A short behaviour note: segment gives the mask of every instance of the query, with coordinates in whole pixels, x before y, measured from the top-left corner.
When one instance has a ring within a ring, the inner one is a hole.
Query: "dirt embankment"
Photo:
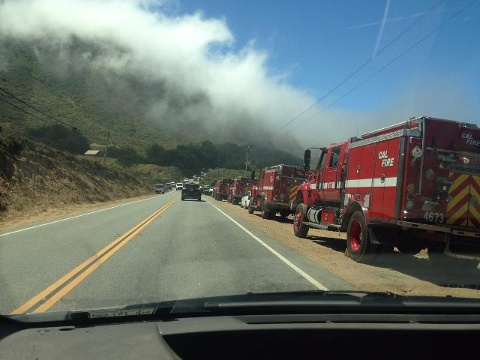
[[[49,147],[22,139],[0,138],[0,227],[9,221],[27,216],[36,216],[74,205],[78,206],[127,198],[151,193],[151,184],[143,178],[125,173],[88,159],[81,159],[73,155],[63,153]]]

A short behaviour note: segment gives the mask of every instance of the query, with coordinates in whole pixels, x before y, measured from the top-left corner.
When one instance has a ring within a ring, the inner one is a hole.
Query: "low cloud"
[[[77,62],[88,63],[90,67],[136,75],[144,80],[161,82],[164,90],[159,98],[147,111],[147,119],[161,127],[175,128],[185,124],[196,124],[213,136],[235,132],[246,141],[256,141],[268,139],[273,130],[315,101],[310,95],[287,84],[282,78],[282,73],[272,77],[267,66],[268,54],[255,46],[254,40],[239,51],[232,48],[235,40],[224,19],[209,19],[200,13],[172,16],[162,12],[163,5],[149,1],[105,0],[4,0],[0,5],[0,35],[7,37],[36,42],[37,57],[41,59],[46,47],[58,50],[58,58],[65,65],[56,67],[58,72],[65,72]],[[96,44],[94,48],[85,48],[83,52],[72,54],[73,41]],[[279,143],[295,147],[295,142],[288,136],[271,139]]]
[[[307,92],[288,84],[288,73],[273,73],[268,64],[269,54],[256,46],[254,39],[239,50],[225,19],[208,18],[201,13],[173,15],[168,11],[176,3],[168,1],[134,0],[0,0],[0,37],[29,41],[35,44],[37,58],[46,63],[50,62],[52,50],[57,52],[57,63],[51,65],[60,76],[79,67],[87,66],[113,76],[117,73],[133,76],[147,84],[157,83],[158,99],[146,105],[146,120],[159,127],[179,134],[186,125],[195,127],[214,141],[221,137],[237,138],[247,142],[269,142],[298,154],[303,147],[324,145],[373,130],[378,127],[406,120],[409,116],[421,114],[457,118],[458,104],[464,102],[464,88],[455,79],[449,78],[442,82],[435,82],[436,92],[432,92],[432,84],[412,86],[390,104],[386,104],[373,114],[342,110],[340,105],[316,115],[327,101],[320,103],[286,128],[281,127],[317,100]],[[0,55],[0,71],[9,68]],[[465,118],[471,116],[473,107],[466,105]]]

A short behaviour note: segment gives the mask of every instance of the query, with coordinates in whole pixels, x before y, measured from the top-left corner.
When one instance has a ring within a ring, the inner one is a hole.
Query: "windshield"
[[[418,295],[480,298],[480,128],[480,1],[464,0],[303,1],[79,0],[0,0],[0,315],[100,308],[212,296],[323,290],[385,292],[409,296]],[[311,149],[311,169],[303,167],[304,150]]]

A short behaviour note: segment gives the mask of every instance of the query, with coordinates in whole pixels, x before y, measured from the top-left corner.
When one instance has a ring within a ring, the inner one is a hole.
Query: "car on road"
[[[155,184],[154,186],[154,190],[156,194],[164,194],[166,189],[164,184]]]
[[[201,197],[202,191],[201,187],[198,184],[194,183],[188,183],[183,186],[182,190],[181,199],[182,201],[188,199],[194,199],[200,201],[201,201]]]
[[[184,186],[184,183],[178,182],[180,183],[176,183],[175,188],[177,190],[182,190]]]
[[[241,207],[247,209],[249,205],[251,197],[250,195],[246,195],[241,198],[241,204],[240,202]]]
[[[208,195],[210,194],[210,189],[211,189],[210,185],[203,185],[202,190],[203,194]]]

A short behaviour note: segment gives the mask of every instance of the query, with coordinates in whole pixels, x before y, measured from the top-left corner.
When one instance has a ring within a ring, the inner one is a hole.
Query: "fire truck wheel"
[[[254,212],[253,203],[253,199],[251,199],[248,205],[248,212],[249,214],[253,214]]]
[[[375,253],[375,245],[371,244],[368,239],[368,231],[365,220],[364,214],[360,211],[355,211],[352,215],[349,222],[347,232],[347,246],[346,253],[348,257],[357,262],[367,262],[372,260],[372,257]]]
[[[290,212],[289,210],[281,210],[280,215],[282,219],[286,219],[289,216]]]
[[[266,209],[263,203],[262,205],[262,212],[261,210],[262,218],[265,219],[272,219],[272,216],[271,211],[267,210]]]
[[[304,224],[306,208],[303,204],[299,204],[296,209],[295,211],[293,227],[294,227],[294,235],[300,238],[304,238],[306,237],[308,233],[309,227]]]

